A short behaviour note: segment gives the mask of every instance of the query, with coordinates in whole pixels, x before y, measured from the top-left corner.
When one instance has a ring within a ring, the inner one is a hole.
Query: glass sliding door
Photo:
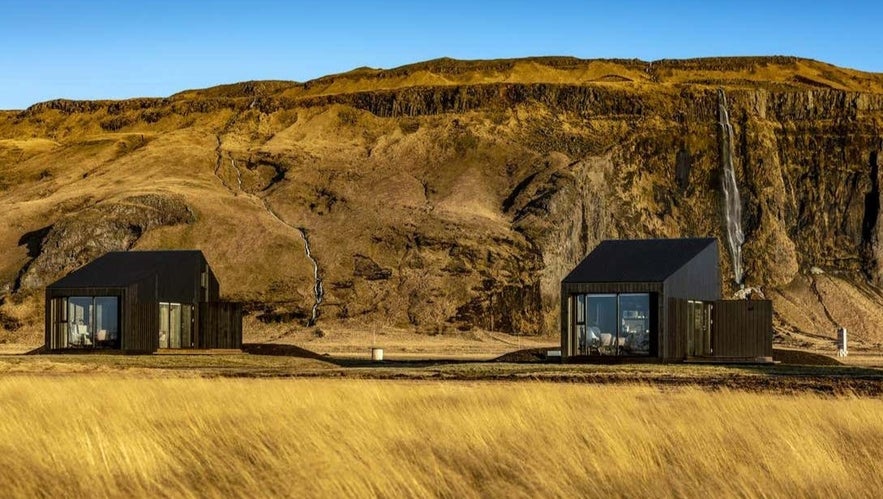
[[[119,298],[114,296],[72,296],[53,299],[56,324],[59,344],[63,348],[103,347],[112,348],[118,348],[120,327]]]
[[[617,296],[613,294],[592,294],[587,296],[587,316],[588,322],[587,332],[590,344],[594,344],[594,348],[600,355],[615,355],[617,351]]]
[[[119,348],[119,299],[116,297],[95,297],[95,340],[96,346]]]
[[[628,355],[650,355],[650,298],[649,294],[619,294],[620,321],[619,342],[621,352]]]
[[[175,303],[171,303],[169,306],[169,335],[170,337],[169,348],[181,348],[181,304]]]
[[[159,348],[169,348],[169,317],[170,303],[160,303],[160,307],[159,311],[160,315],[159,324]]]
[[[68,340],[69,346],[82,347],[93,346],[93,297],[68,297]]]
[[[191,348],[193,341],[192,326],[193,306],[186,304],[161,302],[159,309],[159,348]]]
[[[574,294],[573,329],[577,343],[577,355],[608,355],[647,356],[651,354],[651,295],[647,293],[613,293],[609,294]]]

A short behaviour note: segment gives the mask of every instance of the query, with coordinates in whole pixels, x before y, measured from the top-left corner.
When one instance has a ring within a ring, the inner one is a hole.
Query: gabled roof
[[[716,238],[685,238],[681,239],[608,240],[603,241],[564,279],[565,283],[612,282],[662,282],[686,264],[710,245],[716,245]]]
[[[205,260],[202,252],[198,250],[163,250],[161,251],[144,251],[110,252],[83,266],[48,286],[52,288],[125,287],[154,274],[162,274],[168,272],[177,272],[185,268],[193,268],[200,265]]]

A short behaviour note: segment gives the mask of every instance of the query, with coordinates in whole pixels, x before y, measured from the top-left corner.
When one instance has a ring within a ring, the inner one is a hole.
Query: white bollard
[[[371,350],[371,360],[374,361],[382,361],[383,359],[383,350],[382,348],[372,347]]]
[[[838,350],[837,355],[839,357],[845,357],[848,355],[847,340],[847,330],[844,326],[837,329],[837,346]]]

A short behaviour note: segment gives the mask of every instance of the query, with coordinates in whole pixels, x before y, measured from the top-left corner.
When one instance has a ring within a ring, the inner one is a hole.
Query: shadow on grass
[[[242,345],[243,352],[254,355],[293,357],[318,360],[346,368],[368,367],[403,368],[413,368],[468,364],[496,364],[505,363],[547,365],[561,365],[560,359],[547,357],[545,348],[523,349],[507,353],[489,361],[453,359],[404,359],[377,361],[367,359],[336,357],[325,354],[320,354],[291,344],[266,344],[252,343]],[[877,378],[883,378],[883,370],[854,366],[847,366],[828,356],[808,352],[774,349],[774,358],[780,364],[722,363],[709,363],[709,364],[762,374],[829,376],[855,376]],[[658,364],[657,359],[647,358],[624,357],[606,356],[608,357],[575,358],[573,364],[623,365],[621,366],[635,365]],[[676,370],[679,363],[666,365]]]
[[[478,363],[482,361],[454,359],[427,359],[374,361],[369,359],[334,357],[327,354],[320,354],[294,345],[250,343],[241,345],[243,352],[254,355],[281,356],[319,360],[346,368],[370,367],[401,368],[409,368],[432,367],[444,365]]]
[[[840,361],[825,355],[796,350],[773,349],[773,359],[784,364],[797,365],[819,365],[836,366],[843,365]]]

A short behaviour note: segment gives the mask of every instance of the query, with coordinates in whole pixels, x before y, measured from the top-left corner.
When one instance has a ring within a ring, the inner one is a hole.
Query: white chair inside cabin
[[[91,346],[92,342],[90,336],[88,326],[81,321],[83,320],[78,320],[69,324],[68,340],[70,345],[81,346]]]
[[[597,353],[601,342],[601,338],[600,337],[601,333],[600,329],[596,326],[590,326],[587,331],[588,340],[587,343],[589,353]]]
[[[79,346],[82,342],[82,336],[79,331],[79,324],[75,323],[71,323],[67,325],[69,329],[68,334],[68,341],[70,345],[74,345]]]
[[[609,333],[601,333],[599,337],[599,352],[601,353],[608,354],[612,353],[614,342],[614,335]]]

